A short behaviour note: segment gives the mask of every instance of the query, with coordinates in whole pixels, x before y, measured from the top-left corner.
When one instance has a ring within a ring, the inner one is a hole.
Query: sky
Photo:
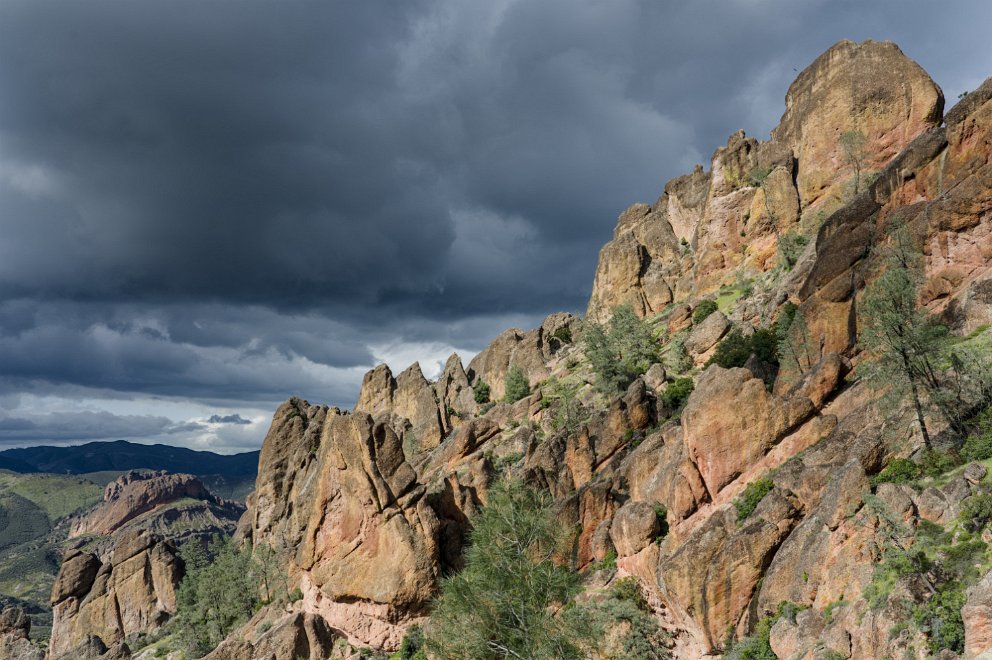
[[[295,394],[315,403],[351,407],[366,369],[385,361],[397,372],[416,360],[431,377],[452,351],[467,360],[506,327],[534,328],[549,312],[585,310],[600,247],[610,239],[618,213],[634,202],[657,200],[666,181],[703,162],[738,128],[765,140],[784,110],[784,94],[797,73],[837,40],[893,39],[941,85],[950,104],[992,74],[992,4],[982,0],[940,4],[910,0],[608,0],[387,0],[362,2],[270,0],[0,0],[0,448],[119,439],[173,444],[228,453],[258,448],[277,404]]]

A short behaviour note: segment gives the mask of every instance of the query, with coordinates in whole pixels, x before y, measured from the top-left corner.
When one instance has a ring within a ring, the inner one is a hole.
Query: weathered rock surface
[[[332,626],[360,644],[392,648],[399,643],[406,625],[419,619],[434,593],[439,575],[439,520],[424,497],[426,489],[417,483],[415,470],[407,463],[399,437],[389,425],[363,413],[343,414],[309,406],[306,402],[292,400],[279,409],[262,451],[257,496],[250,498],[244,533],[253,543],[296,548],[294,554],[287,553],[287,571],[302,588],[306,612],[320,615]],[[306,479],[299,484],[287,459],[305,452],[308,457],[302,471]],[[300,446],[319,436],[317,448]],[[275,483],[282,495],[269,495]],[[278,514],[291,510],[293,515],[282,517]],[[308,411],[305,422],[300,410]]]
[[[285,658],[289,660],[322,660],[332,657],[334,643],[338,636],[320,616],[298,612],[283,616],[273,621],[270,617],[280,615],[264,610],[245,626],[239,630],[239,634],[225,641],[216,649],[207,655],[204,660],[265,660]]]
[[[83,552],[73,552],[66,557],[52,592],[53,622],[50,651],[53,656],[67,653],[92,637],[105,644],[113,644],[134,633],[146,633],[162,625],[176,610],[176,589],[182,575],[183,565],[173,544],[145,531],[134,531],[121,536],[107,561],[102,562],[94,555]]]
[[[20,608],[9,607],[0,611],[0,660],[43,660],[45,655],[43,651],[29,640],[31,625],[30,617]]]
[[[130,471],[109,484],[105,489],[104,503],[76,521],[70,530],[69,538],[85,535],[109,536],[126,527],[140,527],[166,533],[171,523],[183,518],[181,526],[185,536],[230,533],[244,510],[242,505],[216,497],[209,492],[197,476],[186,474],[171,474],[164,472],[148,472]],[[196,500],[195,504],[185,500]]]
[[[782,399],[767,392],[764,382],[745,369],[737,368],[729,370],[713,365],[701,375],[682,415],[682,423],[688,455],[697,467],[709,493],[715,494],[771,449],[783,436],[794,429],[814,412],[813,404],[806,396],[797,395]]]
[[[846,164],[838,136],[845,131],[862,131],[867,139],[865,170],[877,170],[904,149],[917,135],[941,122],[944,99],[941,90],[921,67],[907,57],[891,42],[863,42],[840,41],[820,56],[798,76],[786,95],[786,111],[771,137],[792,149],[798,162],[797,186],[803,207],[814,204],[835,186],[853,175]]]

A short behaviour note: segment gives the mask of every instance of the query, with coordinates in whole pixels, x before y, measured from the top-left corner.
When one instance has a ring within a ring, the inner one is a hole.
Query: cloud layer
[[[951,100],[992,73],[985,31],[992,9],[978,0],[938,13],[926,2],[740,0],[661,3],[650,0],[431,1],[358,3],[177,0],[157,3],[6,0],[0,6],[0,393],[130,402],[154,397],[227,407],[217,415],[238,415],[238,405],[262,409],[294,393],[345,407],[354,401],[362,372],[379,360],[424,359],[427,370],[453,348],[470,354],[509,324],[530,325],[549,312],[584,308],[599,247],[609,238],[617,213],[633,201],[654,201],[666,179],[691,169],[739,127],[763,137],[777,121],[787,85],[817,54],[839,39],[892,38],[931,72]],[[31,411],[0,408],[0,444],[66,438],[62,419],[21,424]],[[100,437],[98,417],[81,426],[80,440]],[[185,420],[172,417],[161,429],[182,427]],[[123,433],[107,419],[106,438]],[[144,417],[136,405],[124,417]]]

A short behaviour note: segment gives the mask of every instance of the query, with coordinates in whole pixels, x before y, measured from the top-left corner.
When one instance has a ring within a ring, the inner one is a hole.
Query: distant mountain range
[[[228,455],[158,444],[146,445],[121,440],[110,442],[94,442],[73,446],[42,446],[12,449],[0,451],[0,468],[22,473],[80,474],[107,471],[123,471],[135,469],[164,470],[175,473],[188,473],[198,475],[216,475],[232,478],[253,478],[258,469],[259,451]]]

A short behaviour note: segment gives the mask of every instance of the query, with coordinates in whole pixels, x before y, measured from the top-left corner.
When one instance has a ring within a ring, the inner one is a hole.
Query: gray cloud
[[[247,425],[253,423],[249,420],[245,419],[238,414],[222,415],[214,414],[209,417],[207,421],[210,423],[219,424],[226,424]]]
[[[189,433],[203,430],[203,426],[193,423],[176,423],[166,417],[145,415],[117,415],[102,411],[84,411],[80,412],[59,412],[18,417],[0,418],[0,443],[15,441],[20,443],[28,441],[53,442],[118,438],[146,438],[172,434]]]
[[[508,324],[532,325],[547,312],[583,309],[600,246],[609,238],[617,214],[632,201],[654,201],[666,180],[701,162],[738,127],[764,137],[782,113],[784,93],[797,72],[838,39],[893,39],[932,73],[951,100],[992,73],[986,34],[992,7],[976,0],[939,12],[923,1],[715,0],[681,3],[629,0],[610,2],[412,0],[382,3],[272,2],[208,3],[191,0],[157,3],[8,0],[0,4],[0,398],[23,392],[127,399],[144,396],[267,406],[293,393],[341,406],[353,402],[362,370],[384,356],[435,355],[450,346],[476,351]],[[245,426],[227,437],[240,444],[257,428]]]

